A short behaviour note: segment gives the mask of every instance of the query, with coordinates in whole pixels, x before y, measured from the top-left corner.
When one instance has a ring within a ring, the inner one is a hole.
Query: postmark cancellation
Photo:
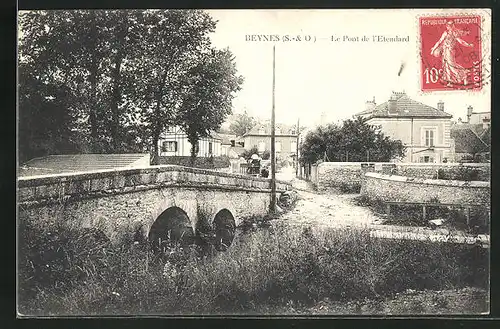
[[[483,15],[475,14],[468,15],[446,14],[431,16],[422,16],[418,18],[420,48],[419,46],[420,66],[420,88],[421,92],[445,91],[480,91],[489,78],[489,68],[485,65],[486,53],[484,48],[486,35],[484,28],[485,21]]]

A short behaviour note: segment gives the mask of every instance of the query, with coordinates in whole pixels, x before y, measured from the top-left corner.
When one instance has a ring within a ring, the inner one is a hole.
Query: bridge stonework
[[[245,217],[263,215],[268,212],[270,203],[270,180],[261,178],[178,166],[154,166],[150,167],[119,170],[105,170],[96,172],[24,177],[18,178],[18,190],[19,220],[42,226],[61,223],[70,227],[87,228],[98,228],[113,242],[117,242],[125,236],[138,233],[146,238],[154,222],[169,208],[177,207],[183,210],[188,217],[193,231],[202,217],[211,225],[215,217],[221,210],[226,209],[231,213],[237,227]],[[276,185],[277,193],[292,189],[290,184],[278,181]]]

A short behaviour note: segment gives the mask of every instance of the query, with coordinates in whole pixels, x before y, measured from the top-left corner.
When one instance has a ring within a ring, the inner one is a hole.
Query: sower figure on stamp
[[[447,23],[446,28],[441,37],[436,43],[431,50],[431,55],[438,57],[441,55],[442,61],[443,79],[446,83],[449,88],[453,82],[455,84],[467,83],[467,74],[469,70],[457,63],[453,51],[457,44],[458,43],[466,47],[473,47],[473,44],[470,44],[460,38],[461,31],[456,29],[452,21]]]

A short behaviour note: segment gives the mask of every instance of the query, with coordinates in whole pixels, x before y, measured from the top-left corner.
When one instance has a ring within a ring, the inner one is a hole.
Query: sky
[[[402,9],[396,10],[207,10],[212,17],[218,21],[216,30],[211,37],[213,44],[219,48],[229,48],[234,54],[238,72],[244,77],[245,81],[233,102],[233,113],[246,113],[270,120],[272,104],[272,63],[273,44],[276,48],[275,64],[276,80],[275,98],[276,122],[294,124],[300,118],[301,125],[312,126],[318,124],[322,113],[329,122],[346,119],[365,109],[365,102],[374,98],[377,104],[387,101],[393,91],[405,92],[411,98],[434,107],[441,99],[445,105],[445,111],[453,115],[453,119],[465,118],[468,105],[473,106],[475,111],[490,111],[490,86],[486,84],[480,92],[455,91],[420,93],[420,69],[418,29],[418,15],[429,14],[440,15],[444,12]],[[491,23],[483,24],[483,53],[489,54],[488,36],[491,32]],[[408,42],[373,42],[373,35],[407,38]],[[277,35],[280,40],[266,40],[258,40],[257,35]],[[285,35],[302,36],[301,41],[283,41]],[[366,35],[371,41],[354,41],[357,36],[359,40]],[[481,13],[488,21],[491,17],[484,9]],[[398,72],[402,63],[406,65],[398,78]],[[311,37],[311,41],[305,41],[306,35]]]

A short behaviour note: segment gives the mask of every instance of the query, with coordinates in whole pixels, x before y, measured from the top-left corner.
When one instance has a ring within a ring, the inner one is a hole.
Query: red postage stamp
[[[454,90],[480,90],[482,86],[482,61],[481,16],[477,15],[469,16],[443,16],[419,17],[421,72],[421,88],[422,92]]]

